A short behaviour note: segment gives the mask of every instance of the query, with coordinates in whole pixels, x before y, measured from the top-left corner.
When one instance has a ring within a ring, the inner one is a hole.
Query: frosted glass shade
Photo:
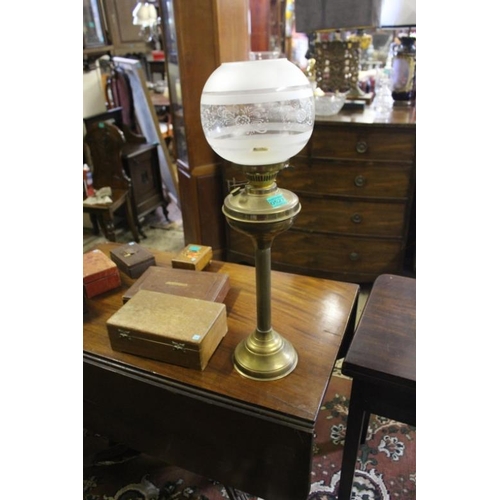
[[[243,165],[265,165],[283,162],[295,155],[306,145],[312,133],[315,113],[313,91],[309,81],[300,69],[285,58],[277,59],[224,63],[213,72],[206,82],[201,95],[201,122],[206,139],[215,152],[228,161]]]
[[[139,25],[143,27],[150,26],[154,26],[157,22],[157,12],[155,6],[152,4],[146,3],[140,0],[135,7],[132,13],[133,17],[133,25]]]

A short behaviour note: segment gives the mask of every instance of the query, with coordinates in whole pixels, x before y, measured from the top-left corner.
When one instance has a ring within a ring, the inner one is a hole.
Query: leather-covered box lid
[[[148,250],[135,242],[131,242],[111,250],[110,254],[112,261],[116,263],[119,269],[132,278],[138,278],[150,266],[156,263],[154,255]]]
[[[213,353],[227,332],[227,320],[226,305],[208,301],[140,289],[133,297],[108,319],[107,324],[108,335],[113,349],[190,368],[204,369]]]
[[[222,273],[215,273],[155,266],[150,266],[125,293],[122,298],[124,303],[127,301],[140,290],[147,290],[200,299],[218,302],[223,302],[230,287],[229,279],[229,275]]]

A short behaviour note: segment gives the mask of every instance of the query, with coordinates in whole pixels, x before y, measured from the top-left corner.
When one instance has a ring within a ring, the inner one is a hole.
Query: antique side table
[[[313,450],[314,429],[321,403],[329,382],[336,359],[344,354],[353,334],[359,285],[272,271],[272,325],[295,346],[299,357],[296,369],[284,379],[273,381],[257,381],[241,377],[233,367],[232,354],[237,344],[255,329],[255,271],[253,267],[213,261],[204,272],[220,272],[229,274],[230,288],[225,300],[229,330],[203,372],[113,351],[107,335],[106,320],[122,305],[122,295],[135,281],[122,274],[122,287],[88,301],[88,312],[83,315],[83,362],[84,425],[91,430],[185,469],[216,480],[227,486],[232,498],[241,497],[234,489],[272,500],[306,500],[309,492]],[[158,266],[170,266],[173,255],[154,251]],[[108,243],[97,246],[107,254],[116,244]]]
[[[375,281],[343,363],[342,372],[353,379],[339,489],[339,500],[350,500],[354,473],[359,445],[365,438],[370,414],[372,413],[412,425],[416,423],[416,279],[391,275],[381,275]]]

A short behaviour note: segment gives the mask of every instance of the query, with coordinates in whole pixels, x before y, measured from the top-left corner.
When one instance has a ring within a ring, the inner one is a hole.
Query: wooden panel
[[[212,400],[193,397],[160,383],[154,384],[135,379],[131,375],[117,373],[113,370],[103,370],[85,362],[83,371],[84,403],[84,425],[88,428],[98,430],[109,438],[198,474],[223,482],[232,477],[231,485],[261,498],[275,498],[283,500],[301,500],[306,498],[309,490],[310,458],[312,454],[313,432],[282,425],[264,417],[258,418],[231,405],[217,404]],[[259,439],[248,439],[256,435]],[[138,426],[138,422],[148,422]]]
[[[293,226],[309,231],[314,231],[327,233],[342,233],[354,235],[358,235],[400,238],[404,229],[406,208],[405,203],[394,203],[355,201],[343,201],[321,198],[301,197],[300,201],[302,208],[295,221]]]
[[[124,158],[126,170],[131,179],[133,192],[133,198],[137,213],[139,218],[149,213],[157,207],[162,206],[166,209],[167,204],[162,195],[162,182],[156,145],[150,145],[139,154]]]
[[[415,139],[414,131],[394,128],[382,128],[376,125],[352,127],[340,126],[326,126],[315,129],[311,141],[312,158],[341,158],[345,159],[411,161],[414,159]]]
[[[330,160],[316,160],[310,165],[306,158],[297,156],[291,159],[291,167],[280,172],[278,176],[278,185],[299,194],[306,193],[326,194],[344,196],[390,198],[408,198],[413,168],[412,163],[398,163],[366,161],[367,162],[343,160],[334,161]]]
[[[312,163],[302,156],[295,156],[290,161],[290,166],[280,171],[277,177],[278,186],[292,191],[298,195],[335,195],[341,197],[377,198],[407,200],[411,195],[410,189],[412,185],[413,164],[408,162],[400,163],[372,161],[346,160],[316,160]],[[229,193],[234,186],[246,182],[246,176],[228,163],[223,167],[225,181],[224,186],[225,194]]]
[[[216,166],[202,167],[189,171],[180,164],[179,173],[179,188],[181,200],[191,200],[187,203],[181,203],[185,244],[196,243],[212,247],[215,259],[220,259],[223,255],[225,244],[225,237],[224,218],[221,210],[223,202],[221,175]]]
[[[253,0],[250,2],[251,18],[251,49],[254,51],[268,51],[270,48],[269,44],[270,40],[270,0]]]
[[[180,88],[182,95],[182,111],[184,137],[179,139],[187,144],[187,157],[178,158],[180,202],[182,212],[185,238],[186,243],[199,243],[213,248],[215,258],[222,258],[225,247],[224,221],[221,211],[222,203],[220,165],[221,160],[207,143],[201,126],[200,109],[201,94],[206,81],[215,69],[223,62],[247,59],[250,45],[248,25],[248,0],[173,0],[174,11],[177,40]]]
[[[372,279],[380,274],[399,271],[402,263],[402,242],[397,240],[342,236],[306,232],[293,228],[277,236],[274,241],[271,249],[273,269],[282,270],[292,270],[296,272],[316,276],[323,276],[335,279],[343,275],[356,276],[361,283],[365,277]],[[230,252],[227,256],[235,262],[253,264],[253,248],[249,237],[230,229]]]

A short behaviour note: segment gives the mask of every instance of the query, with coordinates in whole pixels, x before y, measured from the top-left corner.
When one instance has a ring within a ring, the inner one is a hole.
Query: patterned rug
[[[204,478],[115,444],[111,446],[107,439],[87,431],[84,434],[84,500],[221,500],[229,498],[222,484],[212,480]],[[372,415],[370,421],[366,442],[360,447],[351,500],[416,500],[416,435],[415,428],[392,420]],[[337,500],[341,464],[346,427],[351,381],[336,371],[327,390],[317,422],[310,494],[307,500]],[[249,499],[257,500],[257,496]]]

